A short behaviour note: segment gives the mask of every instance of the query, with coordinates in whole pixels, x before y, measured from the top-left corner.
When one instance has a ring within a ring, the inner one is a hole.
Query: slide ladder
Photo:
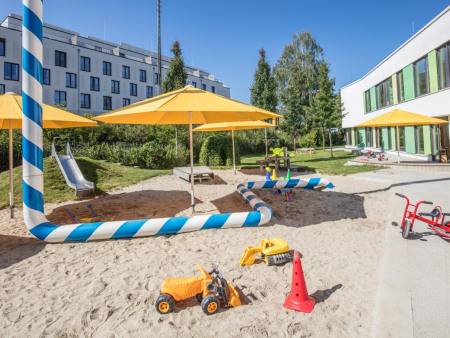
[[[79,167],[74,158],[70,148],[69,141],[68,137],[55,137],[53,140],[51,154],[56,160],[68,186],[76,191],[77,196],[81,197],[93,194],[94,190],[94,183],[89,181],[85,179]],[[67,138],[66,149],[66,155],[58,155],[55,145],[55,139],[58,139]]]

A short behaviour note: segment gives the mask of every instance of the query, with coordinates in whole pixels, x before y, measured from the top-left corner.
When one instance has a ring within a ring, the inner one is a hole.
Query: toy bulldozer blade
[[[230,306],[235,307],[241,306],[242,304],[240,300],[239,294],[237,291],[229,281],[227,279],[228,290],[229,288],[230,293],[228,302]]]
[[[268,265],[272,265],[285,263],[291,259],[289,252],[289,247],[287,243],[283,239],[279,238],[275,238],[271,240],[267,239],[263,239],[260,244],[260,246],[251,246],[247,247],[244,253],[239,262],[240,266],[246,265],[250,265],[254,264],[257,258],[262,259]],[[259,255],[259,257],[255,257],[255,253]]]

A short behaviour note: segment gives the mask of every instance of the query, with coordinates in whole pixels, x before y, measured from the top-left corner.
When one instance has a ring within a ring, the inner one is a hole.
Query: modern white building
[[[346,114],[343,119],[343,126],[346,130],[347,142],[348,147],[370,148],[382,149],[386,151],[396,151],[399,147],[403,156],[421,160],[427,160],[438,159],[441,149],[448,153],[449,145],[449,128],[448,124],[417,126],[407,126],[399,128],[399,144],[397,144],[395,127],[369,128],[354,128],[359,124],[390,111],[396,109],[449,120],[450,112],[450,5],[424,27],[403,44],[362,78],[342,88],[340,93]]]
[[[43,60],[43,101],[47,104],[66,104],[68,110],[77,113],[90,113],[97,114],[124,106],[160,94],[160,88],[157,76],[157,54],[146,50],[123,43],[119,45],[93,37],[82,37],[79,33],[44,23],[43,38],[44,53]],[[0,93],[8,92],[21,93],[22,35],[22,16],[10,14],[0,24]],[[187,84],[230,98],[230,89],[212,75],[202,70],[189,66],[185,66],[188,77]],[[170,58],[162,56],[163,78],[169,66]]]

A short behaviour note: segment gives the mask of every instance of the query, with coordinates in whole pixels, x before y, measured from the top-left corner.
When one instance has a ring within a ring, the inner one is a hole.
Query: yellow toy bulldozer
[[[268,265],[282,264],[291,260],[291,257],[289,253],[289,247],[286,241],[280,238],[275,238],[270,240],[266,238],[262,240],[259,246],[251,246],[247,247],[244,253],[239,262],[239,266],[247,265],[251,265],[255,263],[256,258],[263,260]],[[256,253],[259,257],[255,257]]]
[[[202,276],[185,277],[177,278],[166,278],[163,283],[161,289],[161,293],[156,301],[155,306],[156,310],[161,314],[167,314],[173,311],[175,302],[195,296],[197,300],[201,303],[202,309],[205,314],[210,315],[217,313],[220,308],[221,300],[225,307],[236,307],[242,305],[237,291],[228,280],[227,281],[214,265],[211,272],[207,272],[198,264],[196,264]]]

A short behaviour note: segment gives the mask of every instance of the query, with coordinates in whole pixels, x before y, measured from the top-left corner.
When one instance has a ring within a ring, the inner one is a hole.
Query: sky
[[[231,88],[231,98],[249,103],[251,86],[259,55],[258,51],[263,47],[272,67],[281,55],[285,46],[292,42],[292,34],[308,29],[323,49],[325,58],[331,66],[331,75],[336,79],[336,90],[362,77],[449,5],[450,0],[375,0],[198,0],[161,0],[162,54],[171,56],[170,47],[175,40],[180,41],[185,63],[207,71]],[[101,38],[116,43],[123,42],[157,52],[157,31],[156,0],[44,0],[44,22],[78,32],[82,35]],[[4,18],[10,13],[22,14],[22,2],[18,0],[1,0],[0,17]]]

